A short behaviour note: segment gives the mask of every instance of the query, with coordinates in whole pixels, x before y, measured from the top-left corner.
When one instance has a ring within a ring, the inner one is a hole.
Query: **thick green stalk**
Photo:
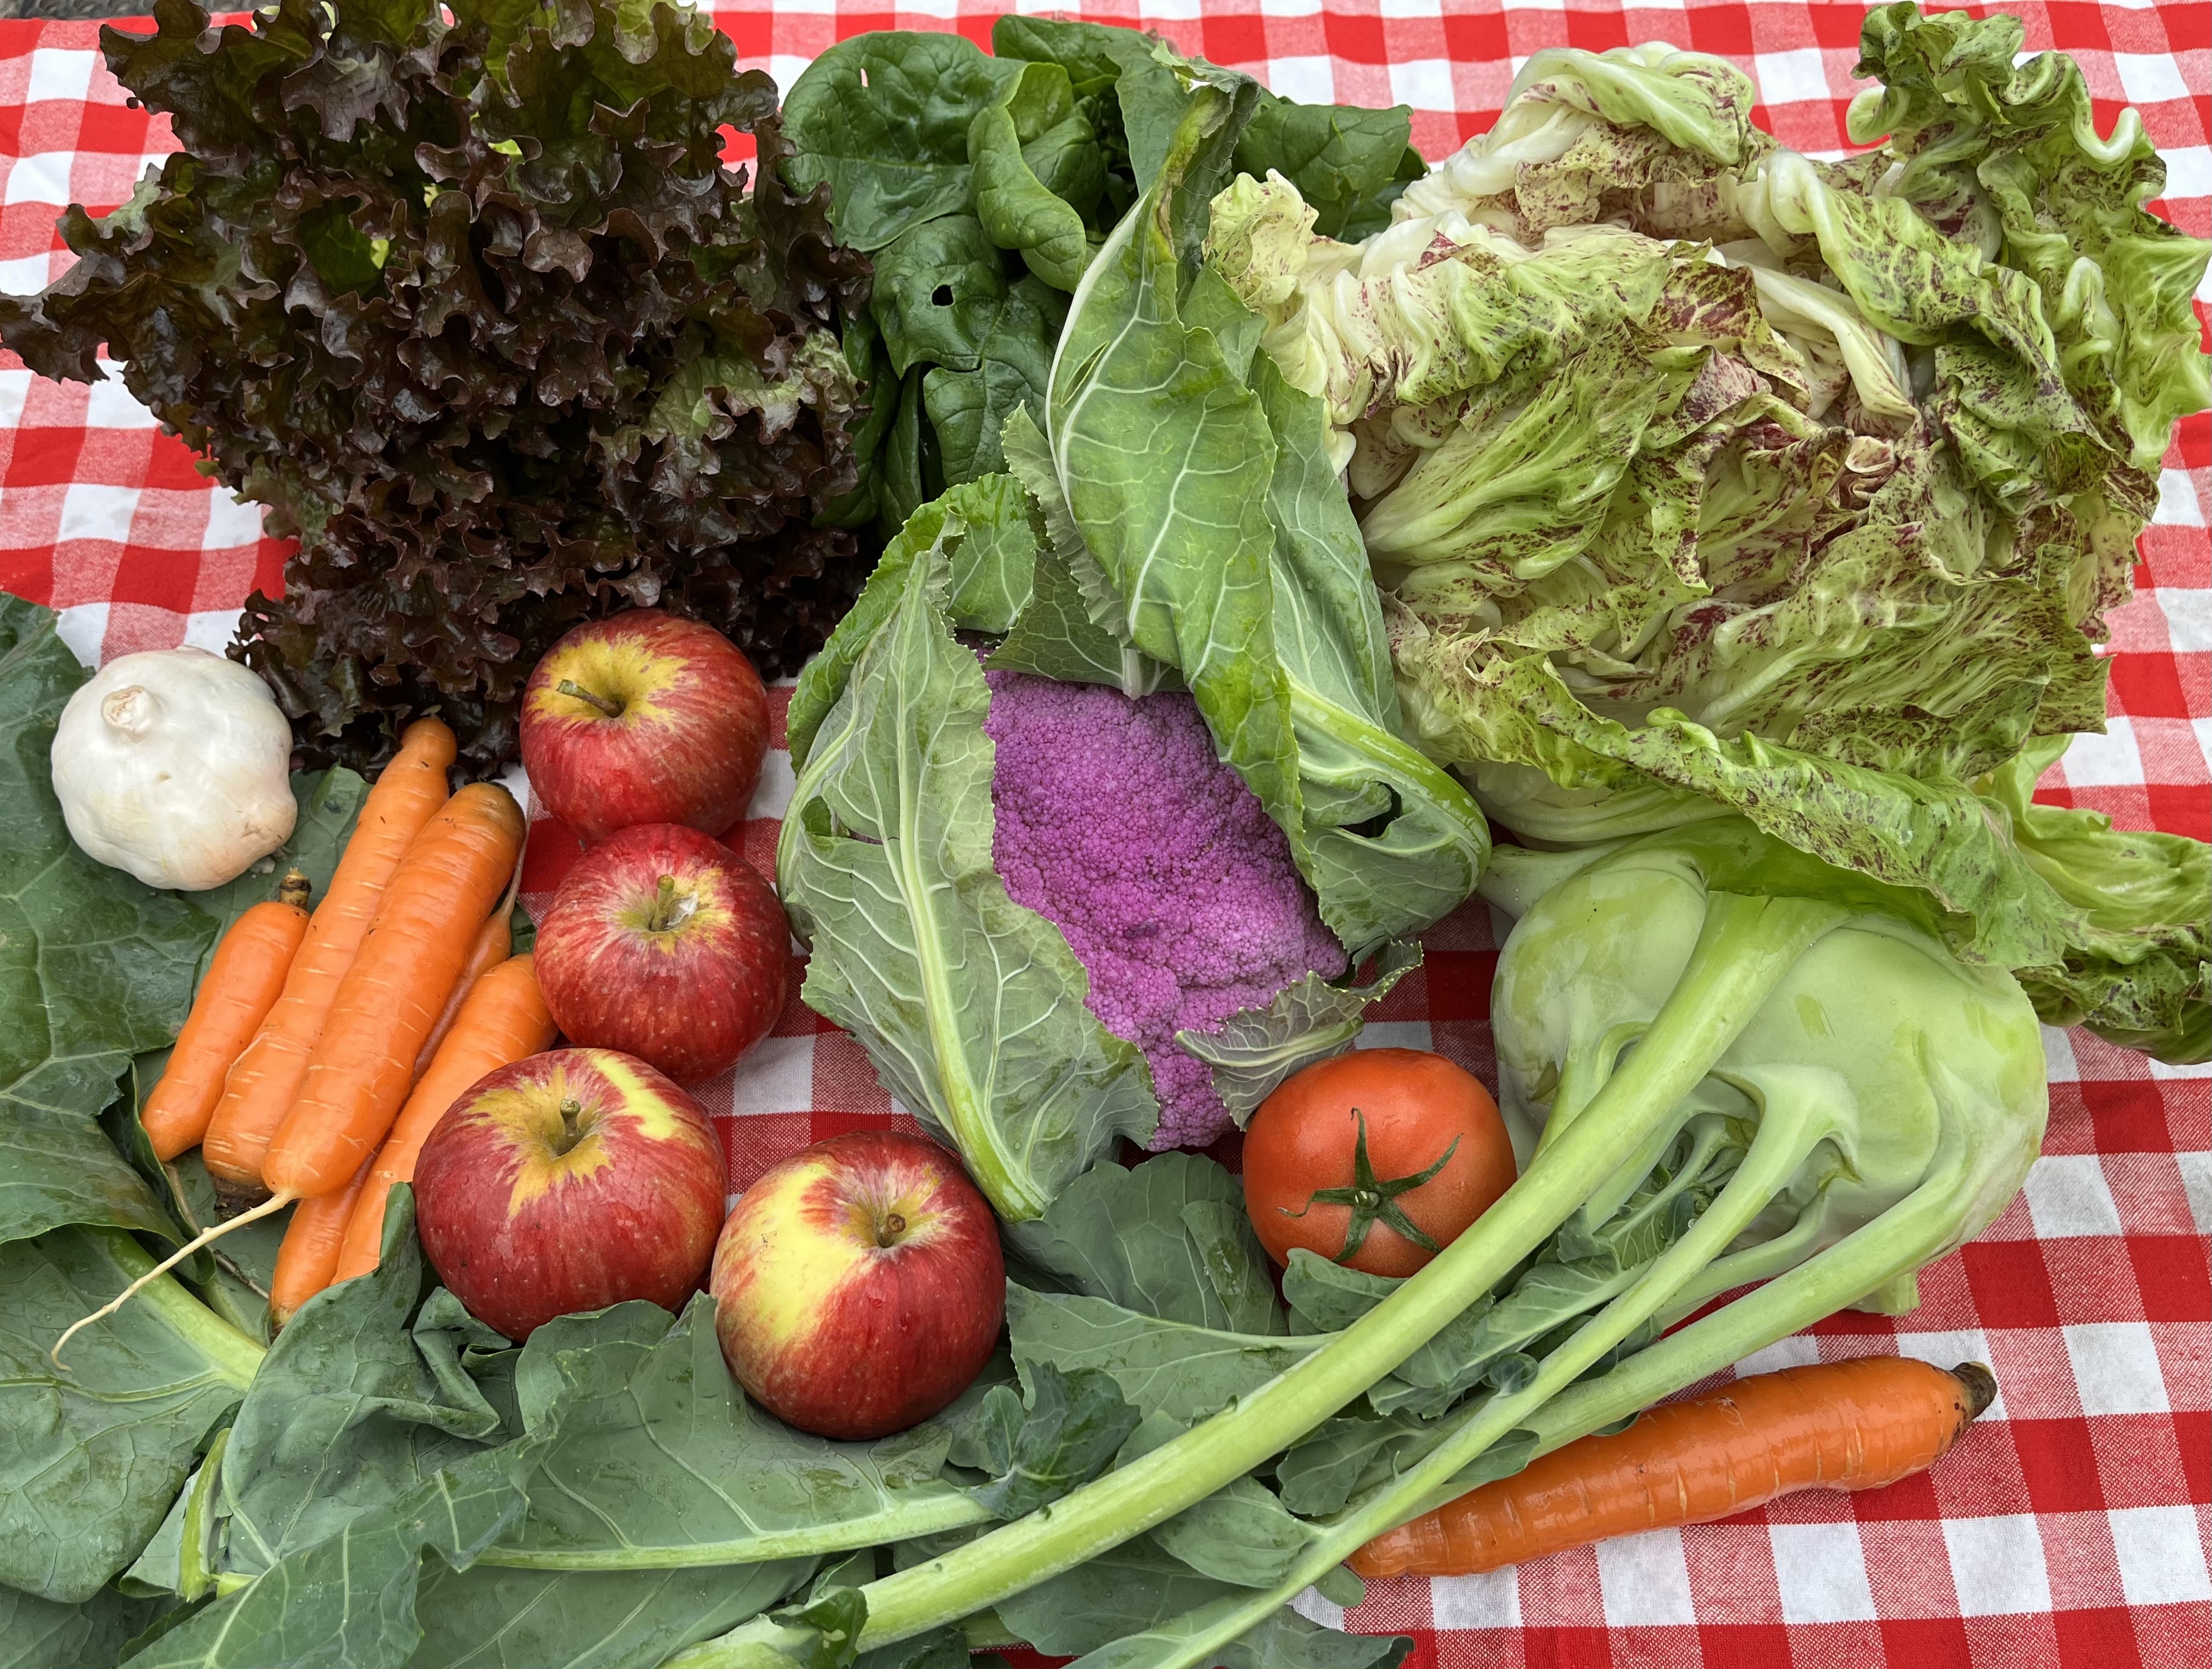
[[[139,1302],[160,1314],[210,1361],[220,1378],[242,1392],[251,1382],[266,1353],[265,1348],[216,1316],[172,1276],[164,1275],[149,1283],[137,1295]],[[158,1265],[131,1234],[119,1229],[96,1229],[87,1231],[101,1238],[117,1263],[132,1282],[145,1278]]]
[[[992,1515],[963,1491],[945,1484],[900,1491],[916,1498],[881,1512],[781,1532],[767,1532],[719,1542],[581,1550],[495,1546],[478,1557],[478,1563],[504,1568],[584,1571],[685,1569],[740,1565],[854,1550],[927,1536],[988,1521]]]
[[[1289,1446],[1390,1372],[1545,1241],[1705,1074],[1808,946],[1844,917],[1833,906],[1716,894],[1689,964],[1639,1046],[1565,1135],[1468,1230],[1377,1308],[1239,1404],[1056,1502],[949,1553],[867,1585],[864,1649],[890,1643],[978,1611],[1131,1539],[1218,1490]],[[729,1669],[759,1658],[742,1630],[672,1658],[670,1669]]]
[[[1832,1313],[1863,1290],[1929,1256],[1957,1227],[1961,1194],[1947,1182],[1927,1184],[1876,1222],[1743,1300],[1645,1350],[1588,1386],[1572,1387],[1573,1378],[1666,1302],[1697,1268],[1750,1223],[1827,1130],[1825,1120],[1784,1116],[1765,1126],[1727,1187],[1683,1239],[1652,1263],[1635,1286],[1547,1359],[1536,1379],[1517,1393],[1492,1396],[1467,1412],[1454,1430],[1399,1476],[1326,1525],[1291,1571],[1274,1587],[1215,1602],[1147,1634],[1109,1648],[1114,1669],[1195,1669],[1347,1559],[1369,1540],[1466,1492],[1455,1480],[1489,1447],[1517,1427],[1537,1434],[1536,1454],[1548,1453]],[[1686,1349],[1676,1341],[1698,1334]]]

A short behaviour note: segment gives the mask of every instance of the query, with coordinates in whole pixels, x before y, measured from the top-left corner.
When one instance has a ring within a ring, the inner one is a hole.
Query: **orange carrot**
[[[1518,1475],[1484,1486],[1370,1542],[1347,1563],[1359,1576],[1473,1575],[1607,1538],[1726,1517],[1799,1490],[1824,1487],[1859,1490],[1879,1487],[1931,1466],[1994,1398],[1996,1384],[1985,1367],[1970,1363],[1948,1371],[1912,1359],[1874,1356],[1752,1375],[1707,1398],[1650,1409],[1621,1433],[1579,1439],[1534,1460]]]
[[[371,1168],[368,1185],[354,1208],[333,1278],[343,1280],[378,1266],[387,1197],[393,1186],[411,1181],[417,1156],[425,1140],[448,1108],[486,1074],[547,1048],[556,1032],[535,977],[533,958],[526,954],[498,964],[478,980],[428,1071],[420,1079]]]
[[[428,1071],[440,1047],[449,1034],[469,993],[483,975],[509,958],[512,937],[508,914],[503,901],[485,920],[471,944],[460,976],[417,1057],[412,1077],[418,1083]]]
[[[204,1157],[220,1192],[234,1199],[263,1191],[262,1164],[269,1143],[298,1095],[310,1054],[319,1039],[338,987],[371,926],[390,880],[415,838],[447,798],[447,773],[457,754],[451,729],[437,719],[421,719],[408,726],[400,748],[368,795],[327,892],[315,911],[278,999],[232,1069],[203,1140]]]
[[[62,1350],[78,1332],[118,1310],[140,1290],[214,1241],[295,1202],[341,1192],[361,1173],[392,1126],[408,1092],[415,1056],[457,978],[471,942],[519,859],[526,831],[524,816],[507,791],[495,785],[472,784],[454,795],[427,822],[386,887],[375,921],[340,984],[296,1101],[267,1149],[262,1178],[272,1193],[264,1202],[198,1235],[131,1282],[118,1296],[64,1330],[47,1354],[59,1366]]]
[[[140,1114],[157,1158],[167,1162],[200,1142],[222,1094],[226,1076],[278,998],[310,919],[306,906],[311,890],[306,877],[293,870],[281,883],[276,898],[251,906],[231,925],[215,950],[164,1071]]]
[[[524,815],[506,788],[480,782],[463,788],[426,824],[387,887],[380,911],[332,1001],[328,1022],[308,1063],[299,1096],[280,1126],[263,1162],[263,1180],[275,1193],[307,1199],[340,1189],[385,1139],[409,1095],[416,1058],[460,974],[481,924],[505,888],[526,834]]]
[[[340,1249],[352,1208],[368,1181],[371,1167],[366,1161],[351,1182],[337,1193],[298,1201],[281,1243],[270,1290],[270,1319],[275,1327],[281,1329],[307,1301],[332,1284]]]

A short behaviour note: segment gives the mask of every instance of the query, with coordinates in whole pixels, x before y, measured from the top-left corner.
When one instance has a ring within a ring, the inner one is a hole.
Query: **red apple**
[[[720,1341],[732,1373],[753,1399],[790,1424],[834,1439],[872,1439],[912,1426],[944,1408],[974,1381],[993,1350],[1004,1314],[1004,1266],[993,1211],[952,1154],[930,1140],[896,1132],[868,1132],[829,1138],[771,1168],[744,1194],[720,1232],[711,1276]]]
[[[471,1314],[516,1341],[553,1317],[637,1298],[678,1309],[707,1272],[726,1197],[726,1178],[720,1147],[705,1114],[690,1095],[649,1065],[609,1050],[566,1048],[542,1053],[487,1074],[442,1116],[421,1150],[414,1177],[419,1237],[435,1271]]]
[[[581,855],[562,881],[537,932],[537,974],[550,1011],[568,1041],[635,1054],[683,1083],[696,1083],[726,1069],[768,1033],[784,1007],[788,975],[789,924],[771,887],[749,864],[711,837],[679,824],[663,823],[623,829]]]
[[[741,818],[757,782],[769,737],[769,708],[763,683],[745,655],[710,625],[642,609],[575,628],[559,639],[534,669],[525,688],[520,724],[520,752],[532,786],[548,810],[589,843],[631,825],[676,822],[712,834],[725,832]]]

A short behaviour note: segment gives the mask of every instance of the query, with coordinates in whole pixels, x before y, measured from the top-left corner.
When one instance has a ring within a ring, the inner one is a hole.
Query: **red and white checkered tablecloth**
[[[1991,1365],[2002,1397],[1935,1472],[1868,1495],[1806,1494],[1721,1524],[1642,1535],[1480,1578],[1380,1582],[1342,1623],[1358,1631],[1413,1633],[1421,1669],[1640,1666],[2176,1669],[2212,1663],[2212,1074],[2162,1068],[2080,1032],[2049,1032],[2050,1134],[2021,1199],[1981,1239],[1923,1274],[1921,1308],[1901,1320],[1849,1315],[1759,1354],[1745,1371],[1878,1351]],[[1548,45],[1601,48],[1653,39],[1730,56],[1757,79],[1761,124],[1796,149],[1839,152],[1863,8],[1846,0],[1109,0],[1080,15],[1157,27],[1176,43],[1301,99],[1413,106],[1414,143],[1435,159],[1490,123],[1519,64]],[[91,390],[42,382],[0,353],[0,586],[62,610],[66,638],[86,660],[186,640],[220,649],[247,591],[279,584],[284,550],[112,381]],[[2169,452],[2132,603],[2112,616],[2112,715],[2105,736],[2083,737],[2044,782],[2042,798],[2104,810],[2122,824],[2212,836],[2212,422],[2195,416]],[[0,21],[0,289],[35,289],[66,262],[52,224],[71,200],[102,210],[124,199],[145,163],[172,149],[167,123],[131,110],[98,58],[95,25]],[[2156,207],[2195,235],[2212,234],[2212,10],[2202,0],[2018,4],[2031,50],[2057,46],[2081,62],[2104,127],[2132,103],[2168,160],[2168,195]],[[858,1046],[794,1003],[774,1036],[708,1092],[739,1184],[811,1139],[895,1116]],[[1498,929],[1479,905],[1428,935],[1428,964],[1389,999],[1366,1041],[1439,1048],[1495,1082],[1486,1008]],[[880,27],[957,29],[984,45],[1000,5],[949,0],[892,9],[844,0],[791,0],[717,14],[745,64],[765,66],[784,87],[833,39]],[[765,870],[791,783],[778,691],[776,750],[742,843]],[[540,825],[526,889],[542,899],[567,865],[560,830]],[[1335,1609],[1309,1595],[1310,1614],[1337,1622]]]

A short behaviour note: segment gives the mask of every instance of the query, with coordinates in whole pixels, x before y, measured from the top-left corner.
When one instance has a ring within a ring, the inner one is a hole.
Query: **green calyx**
[[[1433,1163],[1415,1173],[1392,1179],[1377,1179],[1370,1158],[1364,1112],[1353,1108],[1357,1129],[1353,1162],[1353,1180],[1349,1186],[1317,1190],[1310,1193],[1307,1208],[1285,1215],[1301,1217],[1316,1204],[1342,1205],[1351,1209],[1344,1244],[1333,1260],[1347,1265],[1358,1254],[1373,1227],[1379,1223],[1419,1248],[1432,1253],[1441,1249],[1437,1241],[1407,1215],[1397,1199],[1431,1181],[1449,1162],[1462,1140],[1456,1136]]]

